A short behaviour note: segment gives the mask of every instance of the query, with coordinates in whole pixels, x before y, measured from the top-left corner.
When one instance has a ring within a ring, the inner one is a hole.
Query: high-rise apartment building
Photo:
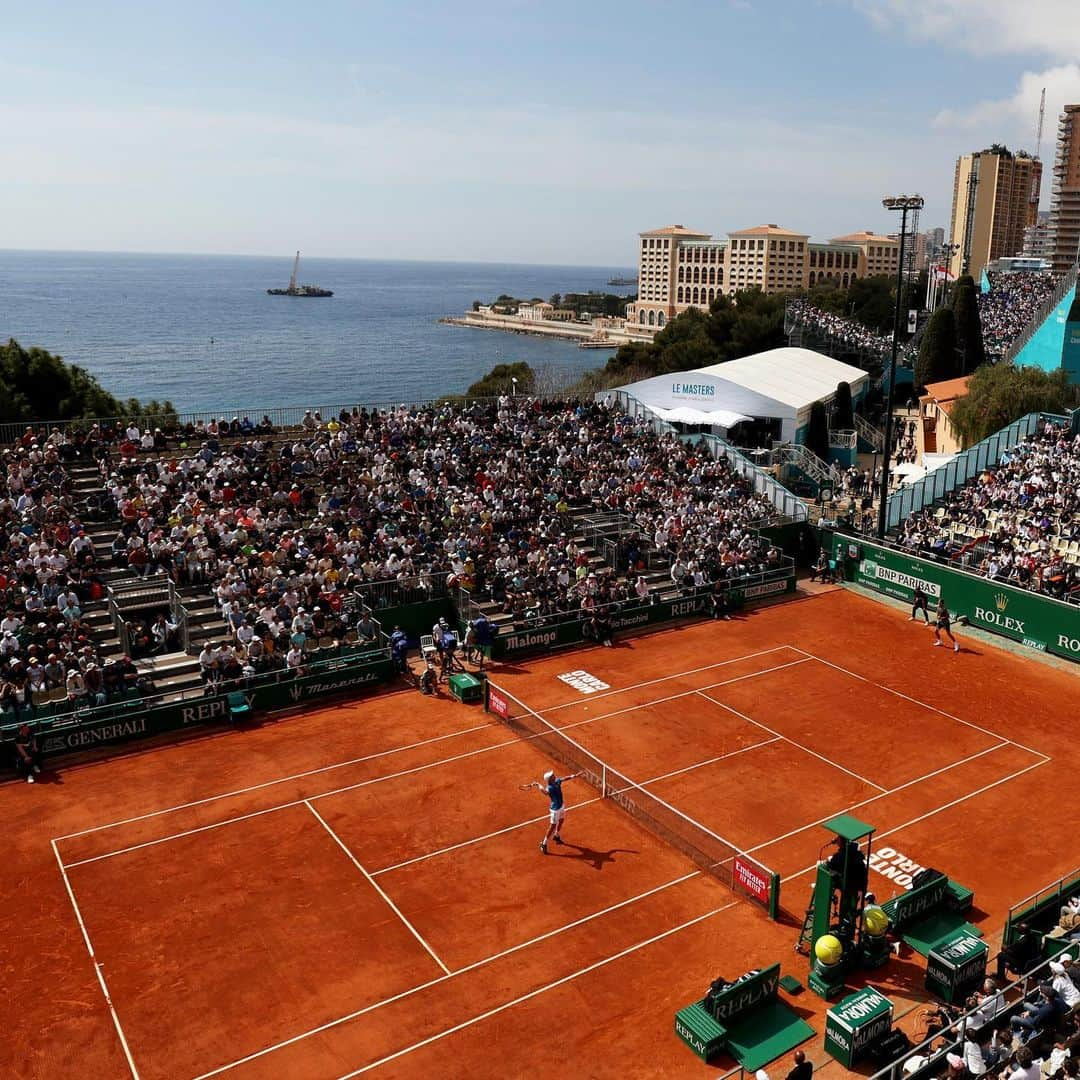
[[[1080,262],[1080,104],[1066,105],[1059,121],[1057,147],[1053,169],[1048,245],[1048,255],[1056,272],[1063,272]]]
[[[719,295],[730,295],[742,289],[757,287],[768,294],[798,292],[826,282],[842,289],[861,277],[898,272],[898,241],[866,231],[839,237],[825,244],[810,243],[809,236],[769,224],[729,233],[727,240],[714,240],[711,235],[676,225],[639,233],[639,292],[637,301],[627,307],[627,320],[647,331],[662,328],[670,319],[693,306],[705,311]]]
[[[955,170],[950,241],[959,247],[949,267],[954,274],[968,273],[977,278],[987,263],[1000,257],[1020,255],[1024,245],[1024,230],[1037,222],[1042,166],[1040,159],[1011,154],[1006,148],[995,148],[958,157]]]

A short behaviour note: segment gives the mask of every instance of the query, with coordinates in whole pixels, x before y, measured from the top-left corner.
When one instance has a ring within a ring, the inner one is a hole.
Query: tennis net
[[[503,688],[488,680],[485,685],[485,707],[512,730],[534,743],[541,751],[570,769],[577,771],[605,798],[609,798],[661,839],[687,856],[701,869],[713,876],[737,893],[765,907],[773,919],[778,915],[780,880],[778,875],[725,839],[608,765]]]

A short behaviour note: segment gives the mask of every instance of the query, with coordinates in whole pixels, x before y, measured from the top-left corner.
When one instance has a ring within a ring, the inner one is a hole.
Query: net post
[[[489,704],[490,690],[490,681],[487,679],[483,679],[483,708],[485,713],[490,712]]]
[[[606,764],[602,764],[601,771],[601,794],[602,798],[607,798],[609,795],[607,771],[607,767]]]
[[[768,907],[768,917],[775,922],[779,917],[781,880],[779,872],[772,872],[771,876]]]

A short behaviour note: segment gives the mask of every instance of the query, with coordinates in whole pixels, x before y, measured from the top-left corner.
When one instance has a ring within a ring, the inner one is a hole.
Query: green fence
[[[497,659],[511,658],[542,649],[552,649],[584,643],[583,621],[576,618],[567,621],[519,629],[496,638],[492,655]],[[615,632],[637,631],[673,620],[703,615],[711,610],[710,588],[681,598],[648,605],[625,608],[610,619]],[[729,607],[738,607],[751,602],[794,592],[796,587],[796,577],[790,565],[782,572],[773,572],[757,575],[732,585],[725,595]]]
[[[37,728],[40,749],[46,757],[145,738],[224,720],[229,716],[228,694],[200,695],[148,707],[143,700],[135,700],[52,719],[28,721]],[[385,649],[362,656],[349,656],[323,662],[314,673],[295,678],[287,675],[263,677],[237,687],[255,713],[303,705],[324,697],[354,692],[390,679],[395,670]],[[4,729],[4,740],[13,739],[16,723]]]
[[[838,566],[843,568],[845,578],[908,603],[912,602],[914,586],[919,583],[934,603],[942,595],[951,614],[965,617],[972,626],[1005,636],[1035,649],[1080,661],[1080,607],[952,568],[945,565],[855,537],[835,534],[832,539],[832,550]]]

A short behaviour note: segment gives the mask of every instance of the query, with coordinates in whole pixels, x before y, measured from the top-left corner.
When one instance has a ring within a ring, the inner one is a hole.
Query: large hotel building
[[[705,311],[717,296],[732,294],[742,289],[758,287],[768,294],[798,292],[825,282],[844,288],[859,278],[898,272],[899,240],[864,231],[836,238],[828,243],[811,243],[808,236],[770,224],[729,233],[727,240],[714,240],[711,235],[676,225],[639,233],[638,300],[627,307],[627,323],[638,329],[661,329],[670,319],[694,306]]]
[[[1080,104],[1067,104],[1060,118],[1056,154],[1054,166],[1048,236],[1049,255],[1055,272],[1061,273],[1080,263]]]

